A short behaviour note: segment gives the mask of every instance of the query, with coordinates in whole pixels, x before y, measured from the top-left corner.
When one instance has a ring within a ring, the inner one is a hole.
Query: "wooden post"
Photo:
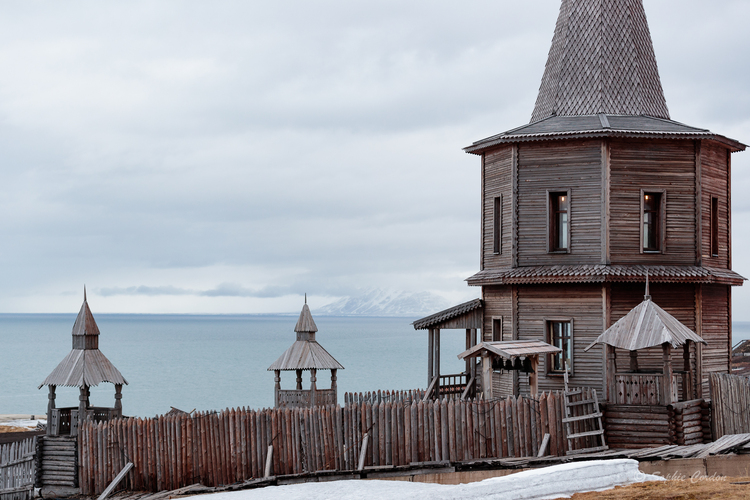
[[[538,353],[537,355],[529,356],[531,363],[531,367],[533,371],[529,374],[529,378],[530,392],[532,396],[538,396],[538,372],[539,358]]]
[[[638,355],[637,351],[633,350],[634,351],[629,351],[630,359],[630,372],[634,373],[638,372]]]
[[[428,329],[428,369],[427,386],[430,385],[434,377],[433,361],[434,349],[434,333],[433,329]]]
[[[471,377],[471,362],[472,358],[467,357],[465,360],[465,371],[468,379],[472,378]],[[471,342],[471,335],[472,329],[466,329],[466,336],[465,340],[466,350],[470,349],[472,347]]]
[[[337,369],[331,369],[331,389],[333,392],[334,397],[334,401],[333,404],[336,404],[337,400]]]
[[[476,378],[476,366],[477,362],[476,358],[471,358],[470,361],[471,365],[471,369],[470,374],[472,378]],[[477,329],[471,329],[471,347],[477,345]]]
[[[435,371],[434,376],[440,378],[440,343],[441,333],[440,329],[435,329],[434,332],[435,355],[434,360],[434,367]],[[438,383],[438,396],[439,394],[439,381]]]
[[[683,378],[682,395],[683,401],[688,401],[694,399],[694,396],[692,388],[693,376],[693,372],[690,361],[690,347],[691,341],[687,340],[683,347],[683,367],[684,373]]]
[[[606,398],[610,403],[615,404],[616,402],[616,396],[617,392],[615,380],[616,366],[616,351],[614,347],[607,344],[605,344],[606,352],[606,390],[607,388]]]
[[[52,410],[56,408],[55,404],[56,394],[56,386],[52,385],[48,385],[49,392],[48,397],[47,420],[47,430],[46,434],[51,436],[52,428]]]
[[[296,390],[302,390],[302,370],[297,368],[296,373]]]
[[[273,445],[269,445],[266,459],[264,473],[264,477],[267,478],[271,476],[271,472],[273,455]]]
[[[311,369],[311,401],[311,407],[315,407],[316,403],[316,369],[312,368],[314,369]]]
[[[487,352],[482,352],[482,372],[483,376],[482,381],[482,387],[485,400],[486,401],[492,400],[492,361]]]
[[[122,384],[115,384],[115,397],[114,395],[115,400],[114,409],[116,410],[118,418],[122,416],[122,405],[121,401],[122,397]]]
[[[275,408],[279,408],[280,402],[280,392],[281,388],[280,383],[280,370],[274,370],[274,380],[275,384],[274,388],[275,404]]]
[[[673,369],[671,359],[671,344],[667,342],[662,344],[663,354],[663,374],[664,380],[663,389],[664,391],[662,404],[668,405],[673,403],[672,385],[673,381]]]
[[[88,399],[87,392],[87,387],[84,385],[80,387],[79,394],[78,422],[78,428],[80,429],[81,425],[86,419],[86,411],[88,406],[87,403]],[[73,423],[71,418],[71,435],[73,430]]]

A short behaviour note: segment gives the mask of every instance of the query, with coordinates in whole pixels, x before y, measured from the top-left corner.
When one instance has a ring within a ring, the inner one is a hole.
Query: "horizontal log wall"
[[[512,286],[484,286],[482,289],[482,296],[484,303],[484,321],[482,331],[482,339],[485,341],[493,341],[493,319],[500,318],[502,322],[502,340],[513,340],[513,311]],[[493,394],[498,395],[508,395],[513,394],[513,380],[512,373],[506,372],[493,372]]]
[[[214,487],[263,476],[268,447],[273,444],[272,475],[279,475],[328,470],[355,470],[364,434],[369,434],[365,465],[397,465],[444,460],[455,461],[489,458],[536,456],[545,433],[551,436],[547,454],[564,456],[566,449],[562,396],[554,393],[544,393],[536,399],[522,397],[488,401],[461,401],[406,403],[357,404],[309,409],[261,410],[232,409],[217,413],[200,413],[194,416],[159,417],[152,419],[124,419],[101,423],[84,422],[79,437],[80,461],[80,484],[83,495],[99,495],[129,460],[135,465],[122,484],[125,489],[157,491],[169,490],[196,483]]]
[[[525,143],[518,146],[518,266],[568,264],[600,264],[602,257],[601,247],[602,197],[602,144],[600,140],[580,141],[565,142]],[[549,224],[548,191],[570,191],[570,244],[568,253],[548,253],[548,230]]]
[[[612,225],[610,236],[611,264],[694,265],[696,260],[695,185],[695,146],[693,141],[679,140],[611,140],[610,145],[610,218]],[[666,197],[665,218],[665,243],[661,253],[641,253],[641,227],[640,202],[641,190],[664,191]]]
[[[708,393],[708,378],[710,373],[729,373],[731,362],[731,332],[730,328],[731,314],[730,308],[731,304],[730,287],[725,285],[700,285],[702,309],[701,319],[702,317],[701,336],[708,343],[702,347],[703,383],[704,398]]]
[[[711,405],[713,429],[713,438],[718,439],[724,435],[750,433],[750,378],[727,374],[711,373],[710,378]]]
[[[701,146],[701,218],[702,226],[701,237],[702,241],[701,245],[702,265],[720,268],[728,268],[730,252],[729,245],[729,204],[730,200],[729,191],[729,153],[727,149],[715,143],[704,141]],[[714,257],[711,253],[711,197],[716,197],[718,202],[718,256]]]
[[[507,267],[512,266],[512,212],[513,214],[511,181],[512,169],[512,145],[484,153],[483,191],[482,256],[482,269],[488,268]],[[502,198],[501,220],[499,226],[501,235],[499,252],[495,252],[494,244],[495,212],[495,200],[498,196]]]
[[[0,500],[25,500],[33,498],[33,491],[35,480],[35,463],[34,459],[36,446],[36,438],[32,437],[21,441],[0,445]]]

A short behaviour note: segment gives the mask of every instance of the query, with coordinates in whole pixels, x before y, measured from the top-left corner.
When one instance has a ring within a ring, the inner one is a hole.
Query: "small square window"
[[[570,238],[570,196],[568,191],[561,192],[549,192],[549,248],[551,252],[566,252],[569,250]]]
[[[552,320],[547,322],[547,333],[548,343],[561,349],[561,352],[549,355],[547,373],[557,373],[561,374],[567,371],[572,374],[573,364],[573,348],[572,321],[568,320]]]

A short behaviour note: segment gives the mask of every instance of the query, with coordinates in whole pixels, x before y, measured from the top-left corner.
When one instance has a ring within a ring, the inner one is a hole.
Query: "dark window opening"
[[[643,211],[642,215],[643,225],[643,251],[660,251],[661,227],[661,193],[643,193]]]
[[[493,223],[493,251],[496,255],[501,253],[502,229],[502,197],[495,197],[494,200]]]
[[[572,356],[573,352],[572,331],[571,321],[548,321],[548,335],[550,344],[561,349],[561,352],[550,355],[548,372],[555,373],[572,372]]]
[[[711,220],[710,235],[711,241],[711,255],[714,257],[718,257],[719,253],[718,234],[719,233],[718,228],[719,217],[718,216],[718,197],[711,197],[711,214],[710,212]]]
[[[502,317],[498,318],[492,318],[492,341],[503,341],[502,332]]]
[[[550,196],[550,251],[567,251],[569,248],[569,236],[570,232],[569,221],[569,216],[570,198],[568,192],[552,192]]]

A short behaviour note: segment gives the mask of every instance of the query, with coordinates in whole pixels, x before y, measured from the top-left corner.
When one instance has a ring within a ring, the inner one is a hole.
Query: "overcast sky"
[[[302,293],[309,293],[312,308],[367,288],[407,291],[431,291],[454,303],[480,295],[463,280],[478,270],[480,160],[461,151],[473,141],[529,122],[559,10],[559,0],[509,1],[219,1],[180,1],[4,2],[0,8],[0,270],[0,312],[77,312],[85,282],[93,312],[249,313],[299,311]],[[671,118],[750,143],[750,29],[749,1],[645,0],[645,4]],[[734,270],[750,277],[750,151],[733,155],[733,206]],[[734,288],[735,320],[750,320],[750,288]]]

